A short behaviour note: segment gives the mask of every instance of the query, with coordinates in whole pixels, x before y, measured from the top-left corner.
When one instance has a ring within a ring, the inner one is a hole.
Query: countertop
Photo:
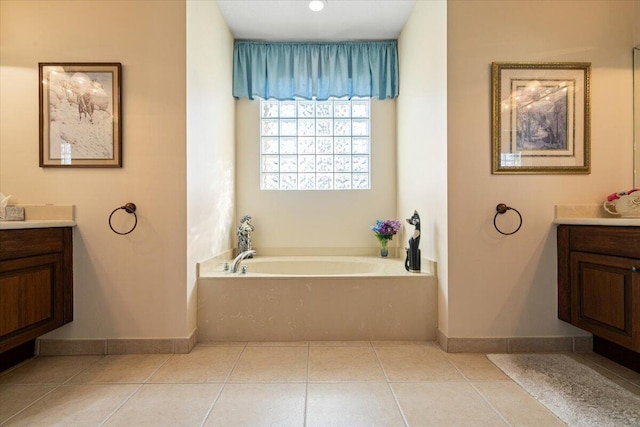
[[[25,221],[0,221],[0,230],[19,229],[46,228],[55,227],[72,227],[76,226],[74,211],[74,205],[17,205],[25,208]]]
[[[27,220],[23,221],[0,221],[0,230],[19,229],[45,228],[56,227],[71,227],[76,226],[76,222],[72,220]]]
[[[555,224],[575,225],[592,225],[615,226],[640,226],[640,218],[617,218],[611,217],[613,218],[556,218],[554,221]]]
[[[558,205],[556,208],[554,224],[577,225],[591,225],[614,226],[640,226],[640,218],[622,217],[616,216],[609,214],[603,209],[601,205]]]

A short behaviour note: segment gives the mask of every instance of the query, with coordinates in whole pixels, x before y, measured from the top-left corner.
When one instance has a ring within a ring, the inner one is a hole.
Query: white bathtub
[[[249,274],[223,272],[223,260],[200,264],[198,283],[198,341],[375,340],[434,340],[437,324],[437,286],[435,278],[430,272],[417,274],[406,272],[402,259],[358,256],[322,256],[266,257],[258,255],[241,263],[247,265]]]
[[[353,276],[389,276],[396,275],[403,276],[407,274],[402,264],[399,265],[397,259],[384,258],[347,256],[342,257],[326,256],[259,257],[243,260],[241,265],[247,265],[248,275],[275,276]]]

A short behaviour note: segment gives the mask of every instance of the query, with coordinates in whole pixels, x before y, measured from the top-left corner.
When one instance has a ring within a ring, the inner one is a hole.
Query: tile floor
[[[447,354],[432,342],[365,342],[327,342],[198,344],[190,354],[157,355],[63,356],[34,358],[0,375],[0,425],[121,426],[138,425],[161,426],[386,426],[486,426],[513,425],[547,426],[564,425],[561,421],[501,372],[482,354]],[[640,396],[640,376],[595,354],[572,355]]]

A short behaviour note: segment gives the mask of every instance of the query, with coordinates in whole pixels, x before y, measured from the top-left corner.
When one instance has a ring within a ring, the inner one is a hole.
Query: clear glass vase
[[[387,257],[388,255],[388,249],[387,244],[388,246],[388,240],[386,239],[380,239],[380,246],[381,244],[380,252],[380,256],[383,257]]]

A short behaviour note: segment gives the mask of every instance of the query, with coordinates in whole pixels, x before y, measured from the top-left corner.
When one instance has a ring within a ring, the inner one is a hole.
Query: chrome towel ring
[[[122,206],[117,208],[112,211],[109,217],[109,225],[112,231],[117,234],[122,235],[126,235],[132,232],[136,228],[138,220],[135,212],[136,210],[136,205],[130,202]],[[120,232],[114,229],[112,225],[112,218],[115,212],[122,209],[126,212],[134,215],[135,221],[133,227],[129,231],[125,232]]]
[[[496,230],[500,233],[504,235],[511,235],[516,233],[521,228],[523,220],[521,214],[517,209],[510,207],[503,203],[499,203],[496,207],[496,213],[494,216],[493,223]],[[512,210],[518,215],[519,219],[519,225],[514,231],[510,232],[504,232],[500,230],[496,223],[496,220],[499,214],[505,214],[508,210]]]

